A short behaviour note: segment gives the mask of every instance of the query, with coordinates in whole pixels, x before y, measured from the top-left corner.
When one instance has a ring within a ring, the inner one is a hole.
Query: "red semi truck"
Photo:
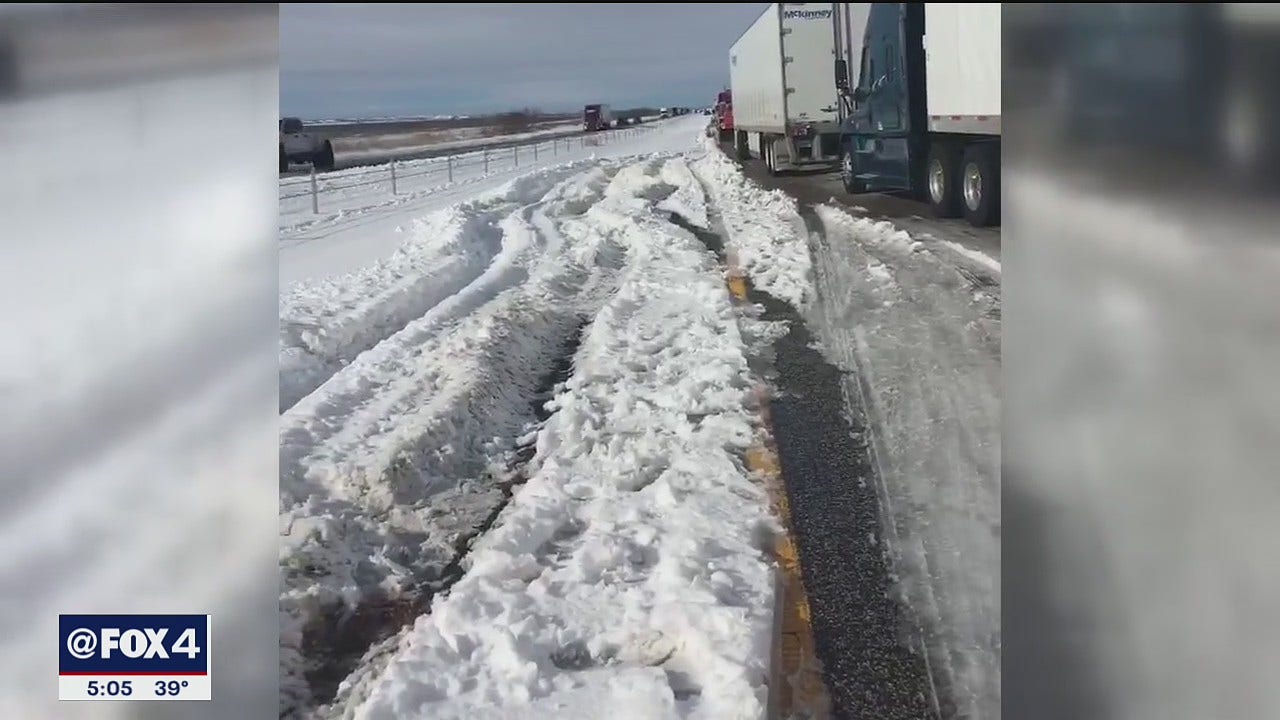
[[[724,90],[718,94],[715,110],[715,120],[721,142],[731,140],[733,136],[734,125],[733,118],[731,90]]]

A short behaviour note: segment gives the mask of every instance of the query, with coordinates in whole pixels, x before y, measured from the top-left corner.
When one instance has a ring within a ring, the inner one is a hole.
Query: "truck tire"
[[[314,152],[312,162],[314,167],[318,170],[326,171],[334,169],[335,163],[335,159],[333,149],[329,140],[324,140],[319,150]]]
[[[925,172],[925,198],[929,203],[935,218],[955,218],[961,214],[961,191],[959,186],[960,176],[961,154],[960,148],[946,142],[933,142],[930,147]]]
[[[289,162],[282,143],[279,146],[279,172],[284,173],[288,171],[289,167]]]
[[[999,224],[1000,168],[997,147],[992,143],[976,143],[970,145],[965,149],[960,169],[960,191],[964,216],[970,224],[979,227]]]
[[[748,137],[746,131],[736,131],[734,136],[735,150],[735,157],[739,160],[747,160],[750,156]]]
[[[776,176],[777,172],[775,160],[773,143],[768,135],[761,134],[760,145],[761,143],[761,154],[765,167],[766,171],[769,176]]]
[[[841,180],[846,192],[853,194],[865,192],[866,188],[864,183],[856,178],[858,171],[857,160],[851,142],[847,141],[842,144],[840,167]]]

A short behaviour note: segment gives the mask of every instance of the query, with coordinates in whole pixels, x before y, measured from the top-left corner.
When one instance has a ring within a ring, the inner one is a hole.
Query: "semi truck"
[[[770,174],[811,166],[833,166],[840,158],[840,130],[837,90],[831,78],[833,50],[833,3],[776,3],[769,6],[731,47],[729,54],[734,148],[739,158],[759,157]]]
[[[317,170],[332,170],[335,166],[334,151],[330,140],[307,132],[301,119],[292,117],[279,119],[279,169],[281,173],[287,172],[292,163],[309,163]]]
[[[999,3],[836,3],[834,8],[835,82],[840,94],[840,166],[843,185],[849,193],[905,191],[928,202],[938,217],[964,216],[973,226],[999,224],[1000,212],[1001,70],[1001,9]]]
[[[583,116],[583,123],[584,131],[592,132],[597,131],[606,130],[612,127],[614,122],[613,115],[609,106],[602,104],[589,104],[584,107]]]
[[[720,141],[725,142],[732,140],[734,136],[734,125],[732,99],[732,91],[727,89],[718,93],[714,114],[717,133]]]

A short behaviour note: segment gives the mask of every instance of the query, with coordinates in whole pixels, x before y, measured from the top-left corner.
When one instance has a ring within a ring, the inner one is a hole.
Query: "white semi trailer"
[[[840,158],[838,96],[831,70],[835,51],[832,31],[833,3],[778,3],[770,5],[730,48],[730,88],[733,100],[735,151],[741,159],[753,156],[762,159],[770,173],[815,165],[834,165]]]

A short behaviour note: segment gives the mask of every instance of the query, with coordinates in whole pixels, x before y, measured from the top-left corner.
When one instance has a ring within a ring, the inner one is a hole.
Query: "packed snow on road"
[[[772,540],[777,529],[761,484],[745,470],[741,457],[758,436],[747,350],[718,260],[683,224],[708,228],[707,166],[709,151],[696,142],[702,121],[692,118],[613,145],[486,177],[458,178],[455,187],[397,199],[390,214],[378,200],[353,194],[339,211],[283,227],[282,270],[312,276],[285,287],[281,303],[282,687],[286,711],[361,718],[565,716],[608,705],[641,716],[761,717],[765,711],[773,613]],[[344,657],[354,637],[368,645]],[[750,224],[750,207],[733,207]],[[802,272],[788,282],[804,287]]]

